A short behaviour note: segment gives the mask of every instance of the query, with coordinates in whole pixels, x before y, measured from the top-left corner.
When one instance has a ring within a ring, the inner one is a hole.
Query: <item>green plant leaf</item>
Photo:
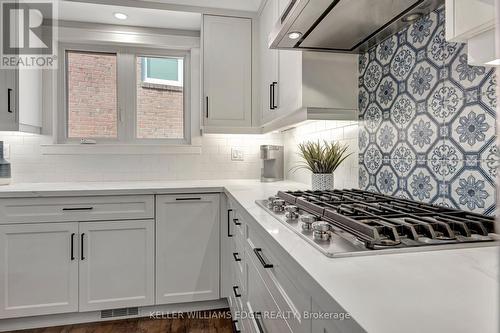
[[[349,157],[353,153],[347,153],[348,145],[344,145],[337,142],[329,142],[325,140],[322,145],[318,140],[317,142],[309,141],[297,145],[299,150],[298,155],[304,161],[301,161],[291,168],[292,173],[300,169],[306,169],[314,173],[333,173],[345,159]]]

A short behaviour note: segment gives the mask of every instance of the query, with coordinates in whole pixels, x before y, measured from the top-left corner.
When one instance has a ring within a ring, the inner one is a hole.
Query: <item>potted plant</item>
[[[312,190],[329,190],[333,189],[334,183],[334,177],[333,173],[344,160],[353,153],[346,154],[348,147],[349,146],[338,143],[324,141],[323,143],[310,141],[298,144],[299,151],[299,155],[303,160],[298,165],[293,168],[293,172],[299,169],[306,169],[312,172]]]

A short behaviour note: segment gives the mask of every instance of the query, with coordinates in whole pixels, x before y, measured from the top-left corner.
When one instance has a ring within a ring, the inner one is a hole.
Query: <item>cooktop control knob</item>
[[[275,199],[273,202],[273,208],[272,208],[274,212],[282,212],[284,211],[285,201],[281,199]]]
[[[322,221],[317,221],[312,224],[313,232],[313,238],[318,241],[326,241],[330,239],[330,233],[331,227],[329,223]]]
[[[317,220],[316,216],[306,214],[308,215],[303,215],[301,218],[301,222],[302,222],[301,226],[303,230],[308,231],[312,229],[312,223],[316,221],[318,221]]]
[[[268,199],[267,204],[268,208],[272,208],[271,209],[273,208],[274,201],[280,198],[276,197],[277,196],[270,196]]]
[[[298,213],[299,209],[297,206],[292,205],[288,205],[284,208],[287,213],[285,215],[288,220],[293,220],[298,219],[299,215]]]

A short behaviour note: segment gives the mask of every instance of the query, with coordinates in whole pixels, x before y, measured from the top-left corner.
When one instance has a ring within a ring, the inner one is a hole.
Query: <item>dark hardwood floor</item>
[[[229,310],[216,310],[212,311],[200,312],[200,316],[193,318],[188,318],[184,314],[184,318],[166,319],[152,319],[148,318],[130,319],[91,323],[79,324],[15,331],[15,333],[233,333],[231,319],[223,316],[222,314]]]

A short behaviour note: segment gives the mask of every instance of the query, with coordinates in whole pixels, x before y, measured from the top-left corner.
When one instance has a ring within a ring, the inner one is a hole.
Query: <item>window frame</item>
[[[104,45],[60,43],[59,48],[59,56],[58,92],[57,123],[57,144],[73,144],[80,143],[82,138],[69,138],[68,114],[69,110],[68,106],[67,57],[66,51],[116,54],[117,65],[117,138],[100,138],[94,137],[85,139],[95,140],[97,144],[150,144],[183,145],[191,144],[191,107],[190,103],[191,89],[190,71],[191,63],[189,50],[177,50]],[[137,57],[168,57],[183,58],[183,138],[137,138],[137,63]]]

